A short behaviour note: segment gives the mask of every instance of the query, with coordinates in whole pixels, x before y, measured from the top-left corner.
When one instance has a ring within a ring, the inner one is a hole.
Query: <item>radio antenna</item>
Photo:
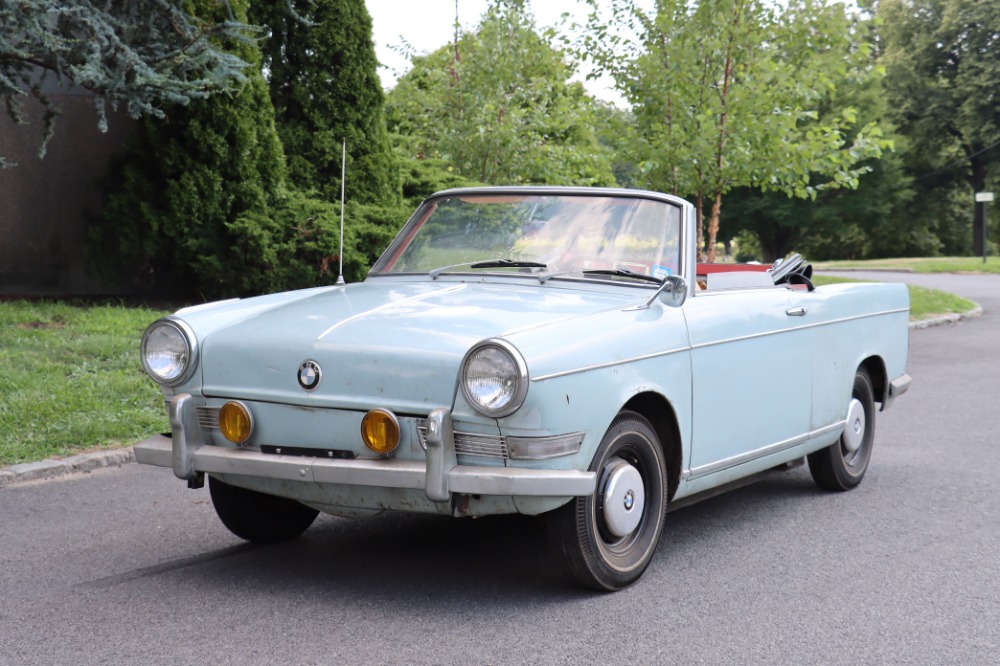
[[[338,277],[336,281],[336,285],[342,285],[346,284],[343,276],[343,259],[344,237],[344,221],[345,199],[346,167],[346,137],[342,144],[342,167],[341,190],[341,214],[340,237],[339,268]]]

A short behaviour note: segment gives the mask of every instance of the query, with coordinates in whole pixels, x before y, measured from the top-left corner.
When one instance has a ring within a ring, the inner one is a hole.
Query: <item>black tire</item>
[[[837,442],[808,456],[809,468],[814,481],[822,488],[833,491],[841,491],[850,490],[860,484],[868,468],[874,443],[875,418],[876,412],[873,386],[868,372],[863,368],[859,368],[855,376],[851,399],[848,406],[849,415],[845,430]]]
[[[618,590],[634,583],[646,570],[657,548],[665,519],[667,500],[667,467],[663,450],[650,422],[638,413],[623,411],[615,418],[600,445],[590,468],[599,474],[594,495],[576,498],[550,514],[550,531],[555,549],[571,575],[585,587],[606,592]],[[636,478],[641,478],[641,484],[634,483]],[[630,514],[637,508],[639,514]]]
[[[209,488],[213,504],[219,518],[232,533],[245,540],[257,543],[273,543],[292,539],[302,534],[313,522],[319,512],[296,501],[234,486],[209,476]]]

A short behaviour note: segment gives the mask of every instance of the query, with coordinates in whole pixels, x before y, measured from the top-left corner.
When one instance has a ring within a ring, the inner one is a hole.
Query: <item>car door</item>
[[[691,480],[719,473],[737,478],[739,467],[791,447],[799,437],[809,431],[812,386],[812,351],[813,331],[808,322],[808,308],[802,293],[779,287],[764,287],[698,293],[684,305],[691,345],[692,377],[692,436],[686,477]]]

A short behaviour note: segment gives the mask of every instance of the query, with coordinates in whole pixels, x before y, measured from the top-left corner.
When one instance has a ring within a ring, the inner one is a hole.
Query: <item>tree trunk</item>
[[[708,263],[714,263],[716,259],[716,242],[719,229],[719,223],[721,211],[721,199],[722,195],[721,191],[716,191],[708,226],[708,236],[707,259]]]
[[[696,233],[697,261],[701,262],[705,260],[704,247],[704,231],[703,208],[703,195],[701,191],[697,191],[695,203],[696,217]]]

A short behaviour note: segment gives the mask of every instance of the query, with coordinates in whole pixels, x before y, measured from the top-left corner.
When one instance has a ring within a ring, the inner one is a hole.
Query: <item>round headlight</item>
[[[501,417],[509,415],[518,410],[526,397],[528,386],[528,375],[526,365],[518,350],[504,340],[493,339],[479,343],[467,353],[462,366],[462,387],[465,398],[478,412],[491,417]]]
[[[142,340],[141,351],[142,362],[147,373],[157,382],[169,386],[175,385],[187,380],[194,365],[194,338],[187,326],[181,322],[167,319],[162,319],[152,324],[146,331]]]

